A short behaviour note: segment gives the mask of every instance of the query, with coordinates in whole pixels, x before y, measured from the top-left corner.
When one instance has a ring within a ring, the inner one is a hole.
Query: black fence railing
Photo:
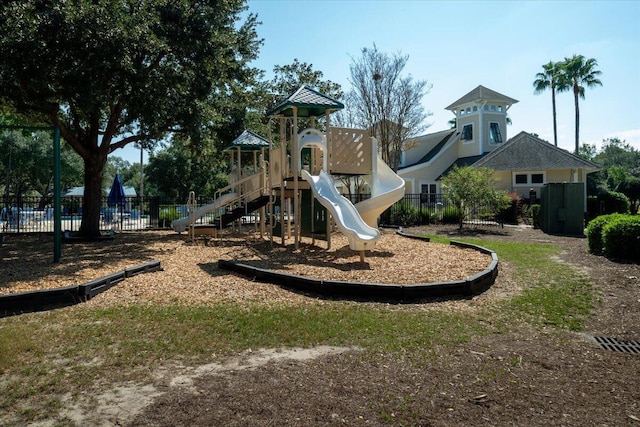
[[[459,224],[460,212],[457,206],[441,194],[405,194],[404,198],[394,204],[381,215],[380,223],[384,225],[411,226],[433,224]],[[504,222],[510,220],[517,221],[515,208],[502,211],[497,210],[491,203],[485,202],[465,207],[463,226],[503,226]],[[353,204],[369,198],[369,194],[347,196]]]
[[[167,229],[171,227],[171,220],[187,217],[187,206],[185,202],[154,197],[127,197],[122,205],[110,206],[104,197],[102,203],[100,221],[100,230],[122,230]],[[458,208],[439,194],[406,194],[403,199],[393,205],[381,215],[380,224],[387,225],[409,226],[431,224],[458,224],[459,214]],[[54,232],[53,209],[44,199],[37,197],[22,197],[18,199],[10,197],[0,197],[0,232],[5,233],[40,232]],[[466,208],[463,226],[500,226],[512,216],[508,210],[499,213],[489,204],[484,203]],[[62,230],[77,231],[80,226],[82,215],[82,197],[62,197]],[[347,196],[354,203],[370,198],[369,193]],[[209,223],[217,213],[213,212],[208,214],[198,221],[202,223]],[[198,199],[198,206],[212,202],[209,200]]]
[[[124,203],[117,205],[109,205],[105,196],[100,211],[100,230],[141,230],[151,228],[157,228],[170,227],[170,221],[187,215],[186,205],[172,200],[164,200],[157,197],[131,197],[125,198]],[[38,197],[23,197],[18,198],[2,196],[0,200],[0,232],[7,233],[38,232],[53,232],[54,228],[53,208],[48,200]],[[82,197],[63,197],[61,201],[62,206],[61,219],[63,231],[77,231],[80,227],[82,216]]]

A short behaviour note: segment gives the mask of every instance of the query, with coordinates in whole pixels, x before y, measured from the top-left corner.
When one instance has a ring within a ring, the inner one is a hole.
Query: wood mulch
[[[333,233],[331,247],[328,251],[326,242],[303,239],[296,251],[292,240],[287,240],[283,247],[279,238],[272,243],[260,237],[253,229],[247,229],[240,233],[226,232],[218,239],[200,238],[191,243],[187,235],[166,231],[154,231],[117,234],[115,240],[96,242],[63,244],[61,263],[53,264],[53,238],[45,235],[7,235],[0,251],[2,258],[0,281],[0,294],[13,293],[75,285],[153,260],[160,260],[162,270],[130,278],[91,300],[89,304],[130,304],[139,303],[168,304],[203,304],[221,301],[250,301],[270,304],[313,302],[319,301],[269,284],[259,283],[219,269],[217,264],[218,259],[236,260],[259,267],[317,278],[363,282],[404,284],[437,282],[463,279],[486,269],[492,258],[475,250],[411,239],[397,235],[394,230],[384,230],[374,250],[366,252],[365,264],[360,262],[359,253],[349,249],[346,238],[339,233]]]

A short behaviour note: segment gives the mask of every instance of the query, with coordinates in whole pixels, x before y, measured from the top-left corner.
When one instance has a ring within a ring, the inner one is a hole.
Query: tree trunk
[[[574,88],[575,110],[575,155],[578,155],[579,151],[579,97],[579,93],[577,87],[575,90]]]
[[[556,147],[558,146],[557,135],[557,122],[556,105],[555,92],[555,88],[552,88],[552,100],[553,120],[554,141],[554,143]]]
[[[84,159],[84,196],[82,206],[82,220],[80,228],[80,235],[88,237],[93,237],[100,236],[100,210],[102,206],[103,191],[102,190],[102,183],[104,167],[106,163],[106,157],[102,158],[97,152],[89,157]]]

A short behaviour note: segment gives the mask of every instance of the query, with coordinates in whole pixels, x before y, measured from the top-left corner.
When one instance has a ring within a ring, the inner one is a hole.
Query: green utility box
[[[558,234],[569,234],[582,235],[584,232],[584,211],[585,191],[583,183],[550,183],[544,185],[541,190],[540,205],[540,227],[545,233]]]

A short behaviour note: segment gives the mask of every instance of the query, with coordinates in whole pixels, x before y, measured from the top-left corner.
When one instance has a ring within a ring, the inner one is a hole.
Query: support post
[[[143,147],[141,143],[140,145],[140,209],[139,217],[141,220],[143,213],[144,215],[144,176],[143,153]]]
[[[294,230],[294,234],[295,250],[299,249],[300,234],[299,213],[300,209],[299,202],[299,197],[298,190],[299,192],[298,173],[299,175],[298,165],[300,153],[299,154],[298,131],[298,126],[297,107],[292,107],[293,111],[292,153],[292,163],[293,173],[294,195],[293,200],[294,222],[293,228]]]
[[[285,219],[284,215],[285,209],[285,188],[288,171],[288,166],[286,156],[286,148],[287,144],[286,139],[286,131],[287,121],[285,117],[280,117],[280,146],[282,149],[280,150],[281,156],[281,176],[282,178],[280,188],[280,213],[281,235],[281,242],[282,246],[285,246]],[[289,221],[288,217],[286,223],[288,228]]]
[[[60,130],[57,126],[54,130],[54,201],[53,199],[54,213],[54,263],[59,263],[61,256],[61,241],[62,237],[61,222],[61,158],[60,135]]]
[[[194,191],[191,191],[189,194],[187,205],[189,221],[189,238],[193,244],[195,242],[195,212],[197,208],[196,196]]]
[[[327,164],[327,173],[331,175],[331,146],[332,144],[330,128],[330,112],[328,109],[325,113],[326,125],[325,136],[326,148],[326,152],[323,154],[328,157],[326,157],[326,161],[322,163]],[[326,215],[326,230],[327,246],[327,250],[331,249],[332,216],[327,208]]]

